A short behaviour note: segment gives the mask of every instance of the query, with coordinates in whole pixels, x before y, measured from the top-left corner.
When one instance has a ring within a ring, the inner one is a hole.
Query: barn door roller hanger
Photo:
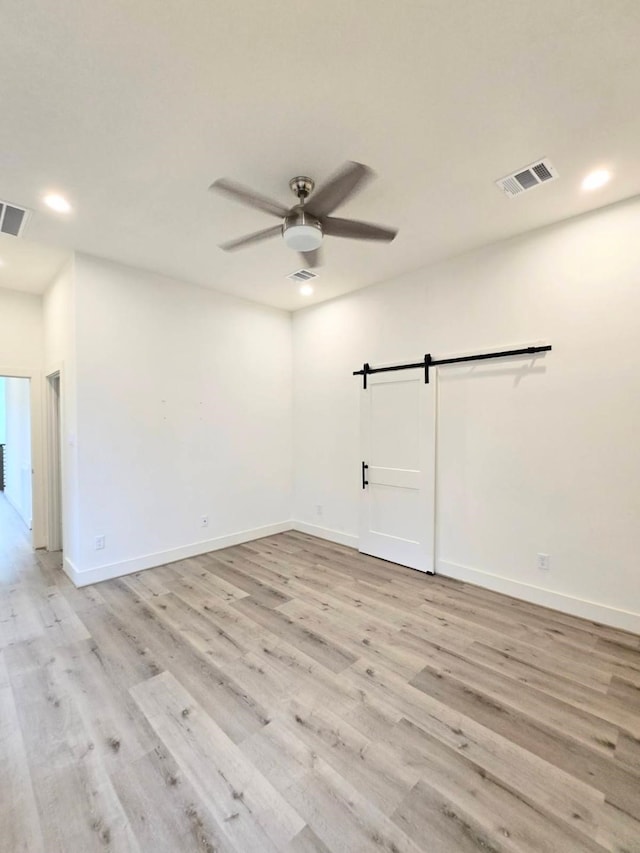
[[[429,383],[429,375],[430,367],[435,366],[491,359],[535,354],[552,350],[552,345],[542,345],[510,350],[478,354],[442,359],[433,359],[431,354],[425,354],[424,359],[418,362],[380,367],[372,367],[366,362],[361,370],[353,371],[353,375],[363,375],[363,388],[367,390],[367,376],[378,373],[420,368],[424,370],[425,385]]]

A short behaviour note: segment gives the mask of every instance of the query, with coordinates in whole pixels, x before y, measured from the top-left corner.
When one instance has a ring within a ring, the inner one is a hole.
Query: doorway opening
[[[12,543],[18,545],[30,540],[33,527],[33,511],[31,382],[27,377],[0,376],[0,500],[3,504],[0,516],[0,540],[7,549]]]

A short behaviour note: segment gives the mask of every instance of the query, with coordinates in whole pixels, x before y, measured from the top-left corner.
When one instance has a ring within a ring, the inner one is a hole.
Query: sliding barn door
[[[408,370],[367,376],[367,389],[361,390],[361,435],[363,459],[360,516],[360,548],[361,552],[426,572],[434,572],[435,477],[435,383],[425,384],[423,370]]]

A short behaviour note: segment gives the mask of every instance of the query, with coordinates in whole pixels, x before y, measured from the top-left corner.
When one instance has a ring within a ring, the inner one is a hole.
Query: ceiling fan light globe
[[[284,240],[289,248],[299,252],[307,252],[315,250],[321,246],[323,237],[322,232],[318,226],[309,224],[294,224],[284,228],[283,234]]]

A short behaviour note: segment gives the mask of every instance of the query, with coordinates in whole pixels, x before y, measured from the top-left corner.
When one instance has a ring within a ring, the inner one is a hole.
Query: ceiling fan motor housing
[[[321,262],[319,250],[324,235],[363,240],[390,242],[395,238],[397,231],[370,223],[330,216],[334,210],[354,195],[374,175],[370,168],[360,163],[349,161],[319,189],[314,193],[314,182],[309,176],[299,175],[291,179],[289,186],[299,202],[289,209],[274,201],[228,179],[220,178],[211,185],[210,189],[223,193],[250,207],[258,209],[278,218],[281,224],[223,243],[220,247],[226,251],[232,251],[282,234],[285,244],[293,250],[303,254],[306,266],[318,266]],[[313,194],[308,211],[307,199]]]
[[[318,219],[300,208],[284,218],[283,226],[283,237],[287,246],[295,251],[304,252],[312,251],[320,247],[323,238],[322,227]]]

